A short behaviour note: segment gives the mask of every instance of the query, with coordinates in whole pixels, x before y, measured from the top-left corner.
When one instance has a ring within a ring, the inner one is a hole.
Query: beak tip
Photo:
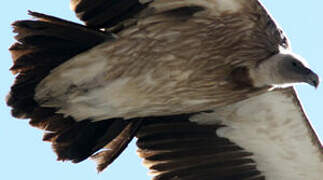
[[[315,89],[318,89],[319,86],[319,82],[318,81],[315,85]]]
[[[315,87],[316,90],[318,88],[320,83],[320,79],[318,75],[312,71],[311,72],[307,77],[307,83],[314,87]]]
[[[318,75],[315,74],[315,75],[312,80],[312,83],[316,90],[318,88],[320,83],[320,79],[319,79]]]

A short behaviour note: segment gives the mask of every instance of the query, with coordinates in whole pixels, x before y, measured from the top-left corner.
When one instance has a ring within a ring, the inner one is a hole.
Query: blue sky
[[[102,173],[98,174],[95,169],[95,163],[89,160],[76,164],[56,161],[56,156],[51,149],[50,144],[41,141],[42,136],[42,132],[36,128],[31,128],[26,120],[18,120],[11,117],[9,111],[4,102],[5,95],[7,94],[13,81],[13,76],[8,70],[12,63],[9,52],[7,50],[10,44],[14,43],[12,29],[10,25],[14,20],[30,18],[27,15],[27,9],[56,16],[74,21],[77,21],[73,13],[69,8],[69,0],[63,0],[50,1],[32,0],[24,1],[12,0],[7,1],[0,12],[1,22],[0,65],[0,80],[1,84],[0,93],[0,112],[1,118],[0,123],[1,161],[0,166],[1,168],[0,179],[31,179],[38,180],[42,179],[51,180],[76,178],[80,180],[135,179],[146,180],[151,179],[147,175],[148,171],[142,166],[141,160],[136,155],[136,149],[133,141],[121,156],[106,170]],[[261,0],[287,34],[291,42],[294,52],[304,57],[315,71],[323,78],[323,63],[321,54],[323,51],[322,41],[323,23],[321,18],[323,17],[323,1],[313,0],[302,1],[288,0],[281,1],[277,0]],[[297,88],[301,99],[308,115],[318,133],[323,139],[323,122],[321,117],[323,94],[323,86],[316,90],[309,86],[299,85]]]

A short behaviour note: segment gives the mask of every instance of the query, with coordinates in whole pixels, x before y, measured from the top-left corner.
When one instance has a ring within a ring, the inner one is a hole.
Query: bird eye
[[[295,68],[297,65],[297,63],[296,62],[292,62],[292,64]]]

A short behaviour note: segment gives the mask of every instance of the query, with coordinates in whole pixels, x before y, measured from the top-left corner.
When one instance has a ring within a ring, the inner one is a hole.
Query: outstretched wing
[[[138,139],[137,143],[139,155],[144,159],[144,165],[150,168],[155,180],[174,179],[186,180],[201,179],[206,180],[210,179],[241,180],[261,180],[266,179],[270,180],[285,179],[309,179],[318,180],[322,177],[323,161],[322,147],[304,112],[293,88],[278,90],[260,95],[227,107],[205,113],[164,117],[144,122],[143,128],[137,134]]]

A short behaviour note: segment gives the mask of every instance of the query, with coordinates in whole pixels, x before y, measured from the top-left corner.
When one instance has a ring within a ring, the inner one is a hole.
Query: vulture
[[[319,77],[307,65],[301,56],[292,53],[287,37],[259,0],[71,0],[71,8],[85,25],[75,23],[55,17],[30,11],[33,20],[20,20],[13,23],[16,41],[9,49],[12,55],[13,65],[10,69],[15,76],[15,80],[7,97],[6,102],[12,109],[12,115],[17,118],[30,119],[30,125],[44,130],[43,140],[50,142],[59,160],[68,160],[77,163],[89,158],[96,160],[98,171],[102,171],[118,157],[133,138],[137,137],[138,155],[144,159],[144,164],[151,172],[154,180],[317,180],[323,179],[323,165],[322,146],[304,111],[293,86],[297,83],[306,83],[317,88],[319,84]]]

